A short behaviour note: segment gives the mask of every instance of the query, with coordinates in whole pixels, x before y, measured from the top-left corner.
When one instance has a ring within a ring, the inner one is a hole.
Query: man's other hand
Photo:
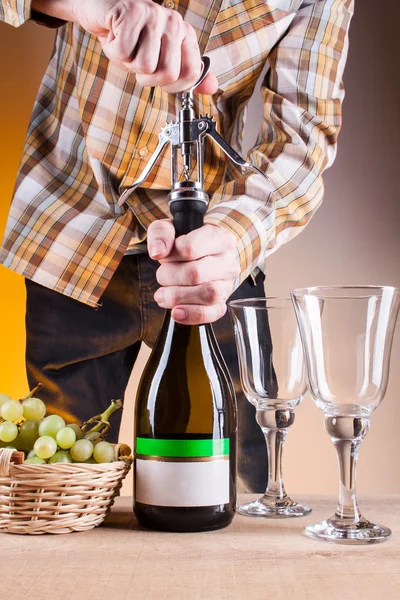
[[[241,273],[237,258],[235,236],[224,228],[208,224],[176,239],[174,226],[170,220],[159,220],[152,223],[148,230],[148,246],[150,257],[162,263],[157,272],[157,280],[161,287],[156,291],[154,298],[161,307],[171,309],[174,320],[183,324],[202,324],[216,321],[226,313],[226,301],[233,291],[235,278]]]

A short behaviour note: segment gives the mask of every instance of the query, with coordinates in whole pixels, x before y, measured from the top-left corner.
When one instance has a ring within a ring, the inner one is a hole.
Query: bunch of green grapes
[[[112,401],[110,407],[103,413],[92,418],[81,426],[73,423],[67,425],[62,417],[54,414],[46,416],[46,407],[43,401],[34,395],[43,386],[39,385],[24,398],[20,400],[14,400],[5,394],[0,394],[0,446],[25,452],[25,464],[64,463],[80,462],[87,463],[109,463],[119,456],[113,444],[105,441],[104,437],[110,426],[108,419],[113,412],[122,406],[121,401]]]

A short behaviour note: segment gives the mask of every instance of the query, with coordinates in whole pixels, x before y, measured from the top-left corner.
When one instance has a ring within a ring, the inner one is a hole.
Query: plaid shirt
[[[133,76],[109,63],[97,38],[76,25],[31,13],[30,0],[0,0],[0,20],[18,27],[30,18],[57,29],[55,46],[34,107],[0,255],[0,263],[38,283],[95,307],[131,241],[138,244],[145,240],[147,227],[153,220],[170,216],[167,200],[170,184],[170,154],[167,150],[148,179],[120,208],[117,200],[141,173],[158,142],[158,131],[168,121],[175,120],[180,107],[180,95],[166,94],[157,87],[141,87]],[[301,232],[323,199],[322,173],[334,160],[344,94],[342,78],[348,47],[348,32],[355,0],[204,0],[167,0],[163,5],[175,8],[196,31],[202,54],[208,54],[220,88],[213,96],[195,95],[196,113],[213,115],[220,133],[240,153],[247,104],[264,65],[269,66],[261,88],[264,114],[256,144],[249,153],[255,164],[268,173],[269,182],[260,175],[245,172],[228,160],[211,140],[206,143],[205,182],[211,201],[204,221],[230,229],[236,236],[241,273],[236,285],[264,264],[266,256]]]

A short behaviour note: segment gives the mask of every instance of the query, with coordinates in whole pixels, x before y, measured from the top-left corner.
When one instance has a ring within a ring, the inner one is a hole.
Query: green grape
[[[102,441],[95,445],[93,452],[93,456],[98,463],[108,463],[114,461],[114,448],[110,442]]]
[[[27,455],[27,458],[31,458],[36,456],[35,452],[33,451],[35,450],[31,450]]]
[[[1,423],[0,426],[0,440],[7,443],[11,442],[15,440],[18,434],[18,428],[16,424],[12,422],[4,421],[6,422]]]
[[[70,453],[73,460],[77,462],[84,462],[89,459],[92,455],[93,451],[93,445],[91,441],[85,439],[81,439],[76,441],[70,449]]]
[[[37,456],[31,456],[33,457],[28,457],[24,462],[24,464],[46,464],[46,460]]]
[[[20,445],[29,450],[32,449],[36,440],[39,436],[38,430],[40,425],[34,420],[26,420],[20,425],[20,429],[19,436],[21,440],[21,444]]]
[[[13,445],[20,451],[28,451],[29,449],[23,438],[22,439],[19,433],[13,442]]]
[[[12,398],[6,394],[0,394],[0,407],[5,403],[12,400]]]
[[[68,451],[57,451],[49,460],[49,464],[52,463],[72,463],[72,459]]]
[[[57,434],[59,430],[65,427],[65,422],[63,418],[57,415],[49,415],[42,420],[39,425],[39,436],[49,436],[55,439]]]
[[[35,421],[40,421],[45,416],[46,412],[46,407],[43,401],[37,398],[28,398],[22,402],[23,413],[24,419],[29,419]]]
[[[57,432],[56,439],[59,447],[63,449],[69,449],[76,441],[76,436],[75,432],[72,428],[68,427],[64,427]]]
[[[18,401],[11,400],[4,403],[1,407],[0,411],[2,418],[6,421],[12,422],[20,420],[23,415],[23,410],[22,406]]]
[[[34,449],[35,453],[39,458],[48,459],[56,453],[57,449],[57,444],[54,438],[50,436],[46,435],[47,436],[42,436],[37,439],[34,445]]]
[[[15,451],[19,451],[18,450],[15,446],[6,446],[6,448],[11,449]]]
[[[87,464],[98,464],[97,461],[93,458],[89,458],[89,459],[85,461],[83,461]]]
[[[73,423],[66,425],[75,431],[77,441],[83,437],[83,433],[78,424],[74,423]]]
[[[101,435],[101,433],[99,432],[89,432],[86,434],[84,434],[84,439],[87,439],[93,442],[94,444],[96,441],[100,441]]]

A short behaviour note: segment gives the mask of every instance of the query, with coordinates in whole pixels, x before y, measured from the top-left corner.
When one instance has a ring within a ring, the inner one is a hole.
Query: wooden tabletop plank
[[[388,542],[368,546],[350,546],[330,544],[309,539],[302,534],[304,526],[331,515],[335,507],[335,499],[331,497],[312,496],[296,498],[314,507],[313,514],[305,518],[282,520],[253,519],[237,515],[230,527],[215,532],[183,534],[160,533],[139,529],[131,511],[132,498],[119,497],[104,525],[88,532],[62,535],[24,536],[0,533],[1,600],[174,600],[261,600],[265,599],[316,600],[400,600],[400,519],[399,512],[400,494],[385,497],[360,499],[360,507],[365,517],[391,527],[394,536]],[[241,496],[240,501],[247,501],[255,496]]]

